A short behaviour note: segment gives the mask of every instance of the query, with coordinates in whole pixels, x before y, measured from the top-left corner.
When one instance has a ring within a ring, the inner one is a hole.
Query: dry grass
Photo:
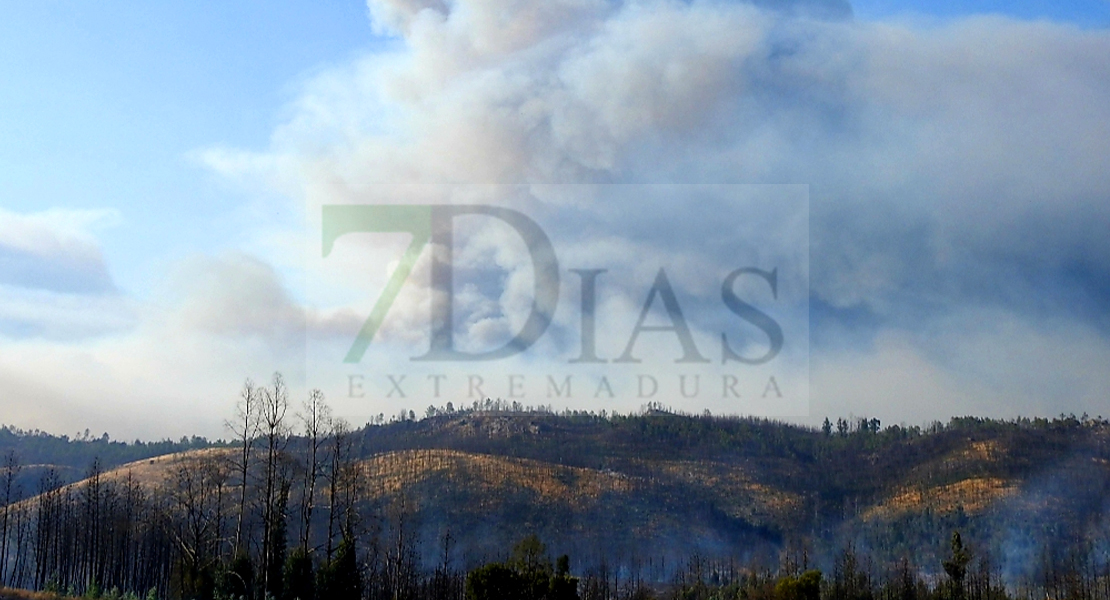
[[[978,514],[998,500],[1012,496],[1019,490],[1013,483],[996,477],[979,477],[966,479],[951,484],[922,489],[905,488],[886,500],[868,510],[863,516],[864,520],[895,518],[905,514],[929,508],[938,513],[951,513],[961,507],[968,514]]]
[[[427,449],[383,453],[358,462],[371,496],[394,496],[412,486],[429,481],[460,487],[476,493],[485,507],[499,502],[500,490],[515,489],[531,491],[539,503],[565,506],[578,510],[594,506],[606,494],[627,494],[655,485],[652,477],[645,478],[612,471],[565,466],[537,460],[470,453],[453,450]],[[755,523],[770,523],[788,519],[804,504],[800,496],[759,482],[741,467],[727,464],[692,461],[645,461],[640,465],[663,481],[675,481],[704,489],[715,497],[719,507],[731,516]],[[227,456],[236,450],[227,448],[211,448],[161,456],[129,463],[101,474],[101,481],[125,484],[129,477],[142,488],[153,490],[164,484],[178,462]],[[86,480],[71,483],[65,487],[77,492]]]
[[[744,468],[733,465],[700,461],[661,461],[647,464],[653,469],[667,476],[712,490],[723,503],[719,505],[728,515],[757,523],[773,522],[788,518],[803,507],[803,499],[796,494],[757,482]]]
[[[531,491],[540,504],[562,505],[578,510],[591,507],[607,494],[626,494],[655,487],[663,481],[699,488],[714,497],[716,505],[730,516],[754,523],[783,523],[795,518],[804,507],[804,497],[760,481],[759,474],[737,465],[704,461],[639,461],[637,472],[652,473],[641,477],[611,471],[565,466],[537,460],[435,449],[388,452],[358,462],[371,496],[393,496],[410,487],[429,481],[474,492],[484,508],[499,502],[501,491],[514,489]],[[996,477],[974,477],[946,485],[929,487],[907,485],[864,512],[864,520],[890,519],[927,509],[947,514],[961,508],[970,515],[984,511],[994,502],[1017,494],[1016,484]],[[151,491],[164,484],[178,462],[227,457],[236,451],[231,448],[211,448],[155,457],[126,464],[101,474],[101,481],[125,484],[129,477],[141,487]],[[931,463],[934,470],[941,465],[945,470],[1005,460],[1008,451],[997,440],[971,441]],[[75,491],[86,482],[82,480],[65,486]],[[32,497],[19,504],[35,501]]]
[[[164,455],[132,462],[101,473],[100,478],[101,483],[111,483],[125,485],[129,477],[140,487],[148,491],[154,490],[163,485],[172,471],[173,465],[182,460],[195,460],[228,456],[236,450],[232,448],[207,448]],[[62,491],[77,491],[89,481],[85,478],[61,487]],[[30,506],[38,499],[36,495],[14,504],[15,509]]]
[[[638,481],[619,474],[553,464],[535,460],[467,453],[451,450],[410,450],[382,454],[360,462],[372,495],[394,495],[406,488],[424,481],[437,480],[481,492],[488,492],[511,487],[531,490],[544,502],[559,503],[581,508],[596,502],[603,494],[629,492],[637,485]],[[492,500],[496,494],[485,494],[487,501]]]
[[[477,492],[485,504],[497,502],[499,490],[516,488],[532,491],[540,503],[562,505],[581,510],[594,504],[605,495],[630,493],[650,487],[662,480],[689,484],[706,490],[717,499],[717,506],[731,516],[757,523],[769,523],[792,517],[803,505],[803,499],[798,495],[758,482],[741,467],[718,463],[687,461],[646,461],[639,464],[648,471],[657,474],[657,480],[611,471],[564,466],[536,460],[476,454],[450,450],[410,450],[385,453],[363,461],[360,465],[372,496],[393,496],[405,489],[423,482],[433,481]]]
[[[44,592],[37,592],[20,589],[0,587],[0,600],[63,600],[64,597],[54,593]]]
[[[959,474],[975,474],[981,477],[986,473],[994,471],[994,467],[1003,463],[1010,457],[1010,449],[1007,444],[998,439],[980,440],[972,440],[968,439],[957,448],[920,464],[909,470],[903,480],[907,482],[934,482],[940,480],[950,481]],[[879,510],[882,506],[876,506],[871,510]],[[906,490],[914,486],[907,484]]]
[[[981,441],[973,441],[968,446],[958,453],[962,460],[973,462],[985,462],[990,463],[998,461],[1005,456],[1005,452],[1000,441],[996,439]]]
[[[101,482],[126,483],[129,476],[140,486],[149,489],[153,488],[162,484],[176,462],[182,460],[198,460],[230,457],[236,450],[232,448],[207,448],[159,456],[126,464],[101,474]],[[79,487],[84,481],[71,484]]]
[[[915,471],[926,470],[946,472],[959,472],[970,468],[996,464],[1006,459],[1008,455],[1008,449],[999,439],[975,441],[969,440],[965,445],[915,469]]]

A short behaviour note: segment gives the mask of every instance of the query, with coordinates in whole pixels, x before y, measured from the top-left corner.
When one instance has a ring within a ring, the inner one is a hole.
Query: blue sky
[[[1073,2],[1055,2],[1047,0],[1011,2],[1000,0],[979,0],[967,1],[945,0],[933,2],[887,2],[880,0],[856,0],[853,4],[855,14],[861,19],[887,18],[908,15],[922,15],[943,19],[980,14],[1000,14],[1028,20],[1043,19],[1073,23],[1086,27],[1104,27],[1110,23],[1110,3],[1098,0]]]
[[[119,283],[131,293],[144,294],[152,260],[236,244],[239,224],[234,216],[245,198],[235,188],[211,176],[192,156],[193,151],[215,145],[265,148],[272,130],[296,92],[298,82],[316,70],[376,48],[364,6],[356,2],[155,3],[138,7],[133,3],[8,2],[0,26],[0,77],[5,91],[0,97],[0,156],[4,184],[0,194],[0,206],[25,213],[55,207],[119,210],[122,223],[103,239],[106,256]]]
[[[499,21],[481,0],[440,3],[394,2],[168,2],[136,7],[132,3],[20,2],[0,8],[0,345],[0,383],[15,400],[2,422],[54,430],[106,429],[122,435],[218,434],[228,400],[243,377],[297,366],[296,337],[280,329],[304,315],[304,273],[297,263],[305,214],[324,200],[352,201],[366,184],[402,173],[417,180],[669,179],[811,184],[814,211],[813,314],[815,415],[877,414],[886,420],[918,422],[960,412],[997,415],[1110,412],[1093,371],[1110,355],[1110,259],[1104,239],[1107,225],[1104,139],[1110,2],[853,2],[854,24],[802,22],[732,11],[719,2],[642,2],[647,11],[624,10],[618,1],[585,16],[520,9]],[[684,80],[692,96],[621,77],[609,62],[648,70],[667,60],[711,74]],[[521,139],[501,109],[517,103],[545,116]],[[883,399],[909,385],[941,399],[932,407],[887,404]],[[593,78],[599,77],[633,108],[612,115]],[[506,145],[454,146],[459,139],[492,129]],[[790,54],[761,56],[762,40],[789,40]],[[170,425],[160,418],[157,406],[183,405]],[[230,295],[236,287],[259,302],[245,308]],[[716,21],[743,25],[717,41]],[[746,73],[743,86],[729,78],[721,63]],[[658,39],[683,41],[687,46],[649,45]],[[561,77],[565,90],[543,87]]]
[[[388,49],[391,39],[373,34],[365,3],[332,1],[321,2],[225,3],[220,2],[160,3],[136,8],[132,3],[18,2],[6,4],[0,26],[0,77],[5,91],[0,97],[0,162],[4,184],[0,192],[0,206],[24,213],[54,207],[119,210],[120,222],[103,240],[104,251],[119,286],[140,297],[149,292],[147,282],[167,260],[201,250],[235,247],[241,242],[245,221],[259,216],[243,208],[248,199],[239,188],[214,176],[192,156],[195,151],[214,146],[263,149],[307,76],[361,54]],[[978,14],[1002,14],[1024,19],[1047,19],[1096,28],[1110,25],[1110,2],[1010,2],[979,0],[972,2],[893,2],[858,0],[852,4],[858,19],[949,19]],[[263,217],[287,223],[297,215],[270,214]]]

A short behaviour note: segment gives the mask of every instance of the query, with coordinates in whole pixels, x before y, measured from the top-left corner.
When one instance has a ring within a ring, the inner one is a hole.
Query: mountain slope
[[[362,525],[372,534],[403,523],[428,564],[436,564],[448,532],[458,554],[476,560],[498,556],[526,533],[537,533],[558,552],[568,552],[584,561],[618,557],[625,561],[676,561],[695,553],[711,556],[775,556],[785,544],[806,544],[819,564],[849,542],[869,550],[878,561],[893,561],[909,553],[922,564],[938,566],[951,530],[959,527],[980,551],[994,553],[1004,569],[1018,569],[1044,547],[1110,534],[1110,427],[1102,420],[1065,419],[1005,422],[962,418],[926,431],[862,420],[838,433],[816,431],[768,421],[666,415],[618,416],[470,413],[363,428],[352,436],[361,484]],[[152,490],[162,483],[180,457],[230,458],[231,450],[206,450],[125,465],[102,475],[102,480],[121,480],[129,472]],[[288,450],[295,456],[303,450],[303,440],[293,439]]]

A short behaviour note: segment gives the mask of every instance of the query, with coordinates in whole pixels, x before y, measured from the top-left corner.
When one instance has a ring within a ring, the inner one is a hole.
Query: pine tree
[[[333,600],[361,600],[362,580],[353,543],[349,538],[345,538],[341,542],[336,551],[334,558],[319,569],[317,580],[317,596],[322,599]]]
[[[315,581],[311,556],[302,548],[297,548],[289,557],[285,566],[285,581],[284,596],[285,600],[315,600]]]
[[[962,600],[964,596],[964,583],[968,565],[971,559],[971,555],[964,547],[959,531],[954,531],[951,540],[952,554],[942,565],[949,578],[950,597],[954,600]]]

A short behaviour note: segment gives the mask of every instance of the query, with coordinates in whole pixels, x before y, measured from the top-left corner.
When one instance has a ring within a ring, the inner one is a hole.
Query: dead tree
[[[355,500],[358,475],[353,460],[353,440],[349,425],[343,419],[337,419],[332,422],[326,469],[324,475],[328,488],[328,528],[326,544],[326,559],[331,560],[335,547],[334,541],[337,536],[352,538],[355,522]]]
[[[239,494],[233,550],[233,554],[238,554],[242,549],[242,543],[246,510],[250,460],[255,440],[259,432],[260,393],[251,380],[247,379],[240,394],[240,398],[236,406],[236,416],[234,420],[225,422],[225,426],[234,433],[239,443],[237,455],[233,465],[238,474]]]
[[[323,393],[317,389],[312,391],[303,406],[304,413],[301,415],[306,443],[305,469],[301,497],[301,516],[302,520],[301,543],[303,551],[307,554],[310,549],[310,537],[311,523],[314,509],[315,489],[321,474],[321,456],[331,420],[331,411],[325,402]]]
[[[185,593],[197,593],[195,587],[202,580],[202,576],[214,566],[218,560],[219,528],[222,495],[221,490],[226,480],[226,472],[219,463],[219,457],[208,455],[204,456],[184,456],[177,460],[168,476],[165,487],[165,493],[168,503],[168,513],[166,517],[166,530],[180,554],[183,577],[181,582]]]
[[[0,533],[0,586],[8,584],[8,545],[12,514],[13,510],[12,505],[19,500],[19,492],[16,480],[22,467],[13,449],[6,454],[3,470],[2,480],[3,490],[3,508],[2,523]]]
[[[271,387],[263,389],[260,420],[263,439],[266,446],[266,458],[262,501],[263,529],[262,561],[263,569],[263,590],[271,590],[273,565],[279,553],[284,548],[278,548],[276,542],[283,541],[276,538],[284,533],[284,502],[282,486],[282,461],[287,441],[287,428],[285,424],[285,417],[288,410],[288,392],[281,373],[274,373]]]

